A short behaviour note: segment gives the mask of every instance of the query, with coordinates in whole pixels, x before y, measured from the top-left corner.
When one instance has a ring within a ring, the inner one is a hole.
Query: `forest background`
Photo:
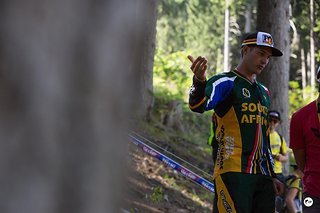
[[[172,170],[128,145],[128,130],[134,130],[157,145],[207,172],[206,178],[210,180],[212,172],[211,148],[206,144],[210,131],[211,112],[200,115],[189,111],[187,101],[192,75],[187,55],[203,55],[209,59],[208,76],[234,68],[239,59],[240,36],[246,32],[260,30],[270,32],[275,40],[275,45],[284,52],[284,57],[272,59],[259,78],[271,91],[272,108],[281,112],[283,120],[279,130],[285,137],[288,143],[289,123],[291,114],[305,104],[316,98],[317,88],[315,73],[320,61],[320,0],[225,0],[115,0],[103,1],[81,0],[31,1],[11,0],[0,2],[0,39],[0,106],[1,144],[0,185],[1,189],[0,212],[118,212],[121,206],[130,212],[150,212],[151,207],[157,212],[209,212],[212,205],[212,195],[176,174]],[[134,173],[129,173],[128,161]],[[201,211],[199,204],[208,210]],[[128,206],[122,205],[125,198]]]
[[[190,63],[186,57],[189,54],[196,56],[201,55],[206,57],[209,61],[208,76],[233,69],[237,64],[240,58],[240,41],[243,34],[258,29],[257,20],[258,1],[242,0],[238,1],[200,0],[168,0],[159,2],[156,30],[155,52],[153,74],[153,93],[156,102],[160,100],[181,101],[182,111],[188,111],[187,100],[193,72],[189,69]],[[270,99],[274,99],[281,90],[288,89],[288,96],[279,103],[272,105],[273,109],[279,110],[285,119],[283,124],[288,126],[289,119],[295,111],[316,97],[317,89],[317,84],[315,80],[315,71],[320,64],[320,1],[303,0],[305,1],[289,1],[289,20],[283,28],[288,29],[290,46],[287,67],[279,72],[268,69],[263,72],[268,72],[277,79],[270,83],[263,75],[261,81],[274,90]],[[281,80],[281,72],[288,77],[288,88]],[[264,13],[272,13],[272,8],[265,4]],[[279,129],[284,134],[288,142],[287,128]],[[275,39],[275,45],[281,45],[280,41]],[[288,108],[280,106],[288,104]],[[198,118],[193,122],[199,122]]]
[[[144,24],[149,34],[145,38],[140,83],[140,92],[141,100],[139,107],[144,123],[136,130],[156,143],[165,152],[169,151],[206,172],[205,177],[212,180],[207,174],[212,174],[211,147],[206,143],[210,134],[210,126],[212,111],[201,114],[191,112],[188,105],[188,99],[189,89],[192,83],[192,73],[187,55],[204,56],[208,59],[208,77],[221,72],[232,70],[239,62],[240,56],[241,37],[247,32],[258,31],[268,32],[273,35],[275,46],[283,51],[284,56],[279,58],[272,58],[269,64],[257,78],[268,87],[271,95],[271,108],[281,113],[282,121],[278,129],[279,133],[283,135],[289,145],[289,130],[290,118],[294,112],[317,97],[318,84],[315,78],[317,69],[320,65],[320,0],[304,0],[300,1],[292,0],[279,1],[275,0],[238,0],[163,0],[149,8],[156,13],[149,13],[149,21]],[[150,186],[150,191],[144,191],[147,198],[132,199],[130,206],[134,209],[142,209],[137,203],[143,203],[161,210],[168,208],[184,209],[188,212],[197,212],[197,208],[212,208],[212,197],[195,189],[188,181],[185,185],[181,183],[179,178],[166,169],[154,170],[150,159],[135,160],[139,157],[133,157],[133,162],[137,162],[135,170],[140,171],[149,180],[157,180],[159,183]],[[170,188],[180,191],[193,192],[191,202],[182,199],[188,195],[180,196],[170,193]],[[291,159],[284,167],[284,174],[288,176]],[[196,207],[198,200],[206,203]]]

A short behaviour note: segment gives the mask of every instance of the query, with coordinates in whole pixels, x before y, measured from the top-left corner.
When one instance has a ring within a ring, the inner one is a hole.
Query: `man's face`
[[[269,124],[271,131],[274,131],[279,124],[281,122],[277,119],[272,117],[270,117],[269,122]]]
[[[272,56],[272,52],[271,48],[268,47],[254,46],[253,47],[245,46],[243,58],[246,64],[247,64],[248,70],[251,74],[260,74],[262,70],[266,67],[269,62],[270,57]]]

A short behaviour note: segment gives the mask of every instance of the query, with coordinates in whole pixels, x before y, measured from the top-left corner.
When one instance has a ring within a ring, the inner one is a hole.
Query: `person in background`
[[[215,139],[218,143],[218,147],[214,170],[214,181],[215,191],[213,212],[241,212],[245,213],[249,212],[270,213],[275,211],[275,194],[281,194],[283,190],[283,184],[277,179],[273,169],[273,161],[268,134],[268,112],[270,104],[269,92],[267,88],[256,80],[256,75],[260,74],[268,63],[272,56],[282,56],[282,52],[274,47],[272,36],[268,33],[262,32],[253,32],[245,35],[241,46],[241,58],[239,64],[231,71],[219,74],[214,76],[208,80],[206,79],[207,61],[204,57],[200,56],[195,59],[189,55],[188,58],[192,62],[191,69],[193,72],[193,84],[191,87],[189,97],[189,106],[192,111],[202,113],[209,110],[213,110],[217,118],[217,127],[215,131]]]
[[[318,98],[310,103],[303,107],[292,115],[290,127],[290,147],[293,151],[297,165],[304,174],[302,181],[303,183],[303,213],[320,213],[320,86],[319,88],[319,94]],[[320,77],[320,66],[317,72],[317,79],[319,83]]]
[[[285,207],[288,213],[301,213],[302,211],[302,183],[301,179],[303,175],[303,174],[296,164],[293,164],[289,165],[293,168],[293,172],[292,175],[288,176],[285,181],[287,188],[287,190],[285,198]]]
[[[270,110],[269,113],[269,120],[270,136],[270,140],[272,155],[274,159],[274,171],[277,176],[278,179],[284,182],[284,178],[282,164],[288,161],[287,147],[285,139],[279,134],[276,130],[281,121],[280,113],[278,111],[274,110]]]

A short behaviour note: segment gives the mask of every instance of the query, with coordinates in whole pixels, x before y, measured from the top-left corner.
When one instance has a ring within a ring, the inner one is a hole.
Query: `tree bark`
[[[140,4],[144,4],[143,7],[145,8],[144,15],[149,19],[143,19],[143,25],[145,28],[146,33],[143,39],[143,51],[141,63],[141,68],[142,66],[140,77],[140,92],[138,93],[140,96],[138,101],[142,104],[139,108],[139,115],[142,119],[146,120],[150,120],[150,115],[154,100],[153,91],[153,70],[155,50],[156,36],[157,9],[157,0],[151,0],[147,1],[140,1]]]
[[[224,72],[229,71],[230,67],[229,62],[229,29],[230,28],[229,25],[229,4],[230,4],[228,0],[226,0],[225,5],[225,14],[224,31]]]
[[[290,24],[289,23],[289,0],[284,0],[280,1],[276,0],[270,0],[266,1],[262,0],[258,0],[257,13],[257,30],[271,33],[273,37],[276,47],[283,51],[283,57],[272,57],[268,65],[258,78],[269,88],[271,96],[271,109],[277,110],[281,113],[282,123],[280,126],[280,131],[288,143],[289,141],[289,100],[288,93],[289,71],[290,46],[289,33]]]
[[[314,0],[310,0],[310,36],[310,68],[311,78],[310,80],[311,84],[311,88],[314,89],[315,89],[316,80],[315,77],[316,76],[315,69],[315,46],[314,37],[314,33],[313,29],[315,24],[314,21]]]
[[[251,28],[252,12],[252,5],[251,3],[247,3],[247,5],[245,15],[245,33],[247,33],[251,32]]]
[[[93,0],[74,0],[36,1],[9,0],[0,2],[0,142],[0,212],[49,213],[92,212],[97,213],[120,212],[122,195],[126,187],[124,181],[126,174],[126,154],[128,126],[128,118],[135,114],[136,98],[139,87],[138,83],[141,73],[141,64],[143,52],[143,39],[145,35],[145,29],[141,21],[149,19],[146,9],[141,2],[148,3],[148,0],[101,1]]]
[[[304,100],[306,96],[305,92],[305,89],[307,85],[307,74],[306,67],[305,52],[303,48],[301,48],[301,74],[302,82],[303,96]]]

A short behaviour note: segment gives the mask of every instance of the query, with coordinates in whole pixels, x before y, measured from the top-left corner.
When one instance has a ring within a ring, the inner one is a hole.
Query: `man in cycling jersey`
[[[214,168],[215,197],[214,200],[214,212],[254,212],[267,213],[274,212],[275,208],[275,194],[282,193],[284,187],[278,179],[277,181],[273,168],[273,162],[268,134],[268,112],[270,104],[269,92],[266,87],[256,80],[256,75],[260,74],[267,64],[272,56],[282,56],[282,52],[274,47],[272,36],[268,33],[264,32],[256,32],[245,35],[242,41],[241,52],[241,59],[237,67],[230,71],[216,75],[206,80],[207,61],[204,57],[200,56],[195,59],[191,56],[187,56],[192,63],[191,68],[194,74],[193,79],[193,84],[190,90],[189,101],[190,110],[201,113],[208,110],[214,110],[217,117],[217,127],[215,136],[218,143],[217,157]]]

